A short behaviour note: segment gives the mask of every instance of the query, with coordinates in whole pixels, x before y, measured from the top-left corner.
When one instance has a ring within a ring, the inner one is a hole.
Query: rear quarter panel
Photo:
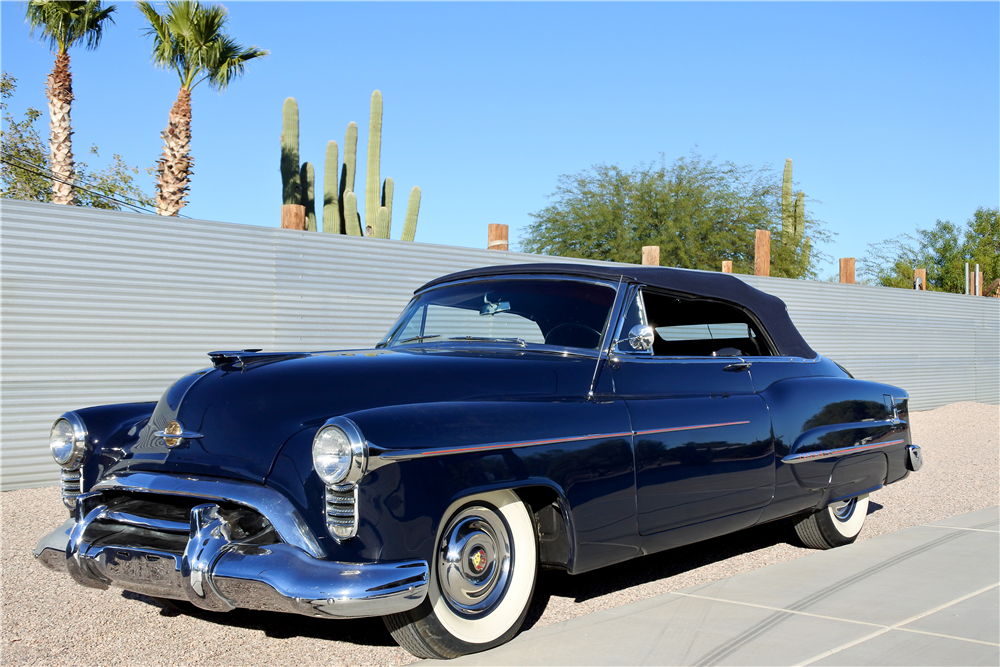
[[[829,376],[790,377],[776,380],[761,393],[770,409],[776,456],[776,491],[774,500],[760,518],[764,521],[823,506],[834,500],[869,491],[905,477],[905,446],[911,442],[906,417],[906,392],[895,386],[853,379],[842,373],[841,377]],[[783,457],[793,454],[895,441],[900,443],[884,448],[791,465],[782,461]],[[897,405],[898,421],[893,411],[893,399]]]

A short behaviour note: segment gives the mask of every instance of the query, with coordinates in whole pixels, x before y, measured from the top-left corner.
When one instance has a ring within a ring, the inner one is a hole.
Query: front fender
[[[153,412],[156,401],[105,405],[73,410],[83,421],[88,431],[87,450],[83,467],[83,491],[89,490],[122,456],[123,448],[133,443]]]
[[[634,556],[638,549],[634,499],[635,479],[628,414],[623,402],[563,401],[471,401],[393,406],[345,414],[358,425],[369,444],[369,471],[359,484],[359,528],[356,538],[330,548],[332,553],[358,550],[357,556],[394,560],[402,557],[432,559],[437,529],[448,506],[458,499],[497,489],[547,489],[560,508],[570,542],[570,571],[582,571]],[[322,521],[321,503],[322,485],[311,470],[311,432],[290,440],[283,449],[267,484],[286,487],[305,479],[309,521]]]

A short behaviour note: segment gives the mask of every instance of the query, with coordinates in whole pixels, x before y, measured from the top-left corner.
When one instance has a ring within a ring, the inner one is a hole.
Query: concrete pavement
[[[743,574],[525,632],[503,647],[449,661],[423,661],[429,665],[988,665],[1000,666],[1000,506],[929,524],[917,526],[833,550],[824,551]]]

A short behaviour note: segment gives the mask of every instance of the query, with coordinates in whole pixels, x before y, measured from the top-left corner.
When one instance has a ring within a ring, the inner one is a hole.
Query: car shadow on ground
[[[783,543],[798,547],[803,546],[795,534],[792,519],[783,519],[702,542],[646,556],[578,575],[572,575],[556,570],[542,570],[539,574],[532,603],[520,632],[526,631],[535,625],[543,615],[552,597],[570,598],[578,603],[629,588],[676,576],[707,565]],[[174,617],[184,614],[215,624],[261,631],[269,638],[282,639],[301,637],[371,646],[396,646],[380,618],[345,619],[321,619],[292,614],[240,609],[223,613],[203,611],[186,603],[178,605],[182,610],[166,606],[151,597],[123,590],[122,597],[158,607],[163,617]],[[881,505],[871,501],[868,511],[869,515],[881,509]]]
[[[709,540],[637,558],[621,563],[581,574],[571,575],[559,570],[542,570],[537,581],[532,606],[529,610],[523,629],[529,629],[542,617],[551,597],[570,598],[579,603],[625,589],[676,576],[704,566],[781,543],[802,546],[795,534],[792,522],[788,519],[773,522]]]
[[[268,638],[279,639],[289,639],[299,637],[331,641],[340,641],[358,645],[373,646],[397,646],[380,618],[340,619],[325,619],[285,613],[239,609],[228,612],[213,612],[201,610],[186,602],[176,605],[182,609],[172,607],[150,597],[124,590],[121,597],[142,602],[158,608],[163,617],[190,616],[214,624],[260,631]]]
[[[806,548],[796,534],[794,528],[795,518],[786,518],[705,541],[641,557],[586,573],[573,575],[557,570],[541,570],[537,581],[533,601],[521,630],[528,630],[538,622],[552,597],[570,598],[579,603],[618,591],[669,578],[727,559],[780,544],[786,544],[800,548]],[[870,500],[867,515],[884,508],[879,504]]]

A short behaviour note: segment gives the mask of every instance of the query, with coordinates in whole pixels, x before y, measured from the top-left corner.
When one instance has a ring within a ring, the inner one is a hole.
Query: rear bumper
[[[234,608],[258,609],[333,618],[379,616],[406,611],[419,605],[427,594],[428,566],[424,560],[365,563],[344,563],[313,557],[299,547],[283,542],[256,545],[230,539],[230,531],[216,504],[208,503],[195,506],[190,513],[190,528],[183,553],[129,543],[113,544],[105,538],[98,544],[89,544],[88,528],[95,522],[107,520],[110,513],[99,492],[80,495],[75,510],[76,516],[42,539],[33,551],[38,561],[53,570],[66,572],[81,585],[98,588],[113,586],[152,596],[189,601],[200,608],[213,611],[228,611]]]

